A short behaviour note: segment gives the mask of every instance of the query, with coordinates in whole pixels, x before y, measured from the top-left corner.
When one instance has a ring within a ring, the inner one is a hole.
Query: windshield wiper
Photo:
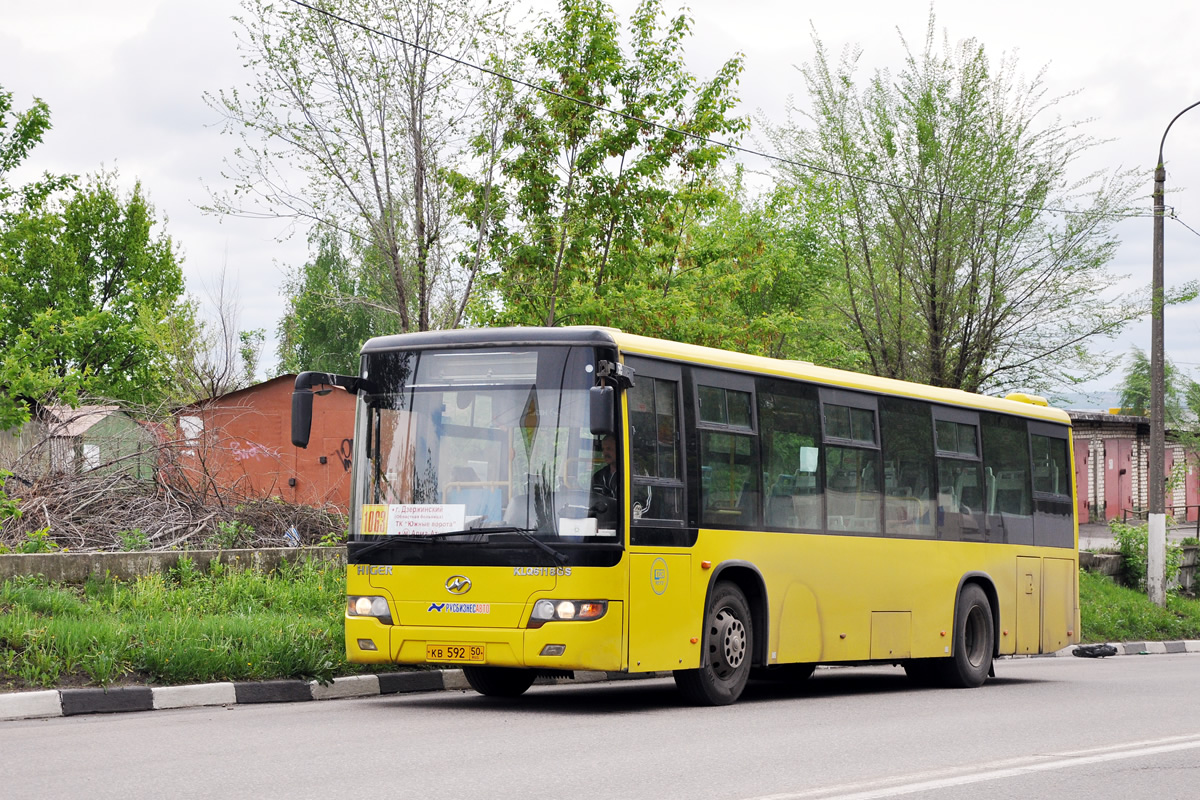
[[[558,565],[564,565],[569,562],[569,556],[555,549],[532,534],[532,529],[513,526],[505,526],[505,527],[485,529],[477,532],[490,533],[515,533],[526,541],[531,543],[550,555]]]
[[[448,531],[418,536],[390,536],[371,543],[355,552],[355,556],[359,558],[376,551],[391,547],[401,542],[411,543],[435,540],[467,535],[488,535],[498,533],[512,533],[533,544],[554,558],[556,563],[564,565],[569,561],[569,557],[532,535],[533,529],[511,526],[503,526],[491,528],[473,528],[454,531]]]

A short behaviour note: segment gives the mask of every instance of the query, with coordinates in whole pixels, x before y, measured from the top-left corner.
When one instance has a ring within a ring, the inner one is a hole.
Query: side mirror
[[[300,448],[306,448],[309,441],[311,429],[313,405],[313,393],[309,388],[292,392],[291,433],[291,437],[293,445]]]
[[[616,431],[615,422],[615,390],[610,386],[592,386],[589,391],[590,419],[590,433],[595,436],[613,435]]]

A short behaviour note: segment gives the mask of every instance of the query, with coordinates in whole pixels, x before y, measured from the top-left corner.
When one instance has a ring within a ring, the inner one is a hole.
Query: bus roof
[[[363,354],[401,349],[421,349],[490,346],[570,345],[619,348],[622,353],[673,360],[758,374],[766,374],[811,381],[816,383],[878,393],[916,398],[953,405],[1035,418],[1070,425],[1070,419],[1065,411],[1049,407],[1039,398],[1021,394],[1010,395],[1008,399],[819,366],[809,362],[769,358],[627,333],[615,328],[595,326],[563,326],[550,328],[526,327],[446,330],[394,335],[372,338],[362,348]]]

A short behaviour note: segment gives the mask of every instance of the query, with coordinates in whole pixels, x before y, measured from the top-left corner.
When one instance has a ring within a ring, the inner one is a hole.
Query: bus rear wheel
[[[752,622],[748,602],[740,589],[732,583],[720,582],[715,586],[706,615],[701,664],[699,669],[675,671],[674,675],[677,686],[688,701],[697,705],[727,705],[736,701],[744,689],[750,673],[753,650]]]
[[[485,696],[513,698],[523,694],[532,684],[536,675],[534,670],[517,668],[464,666],[463,670],[466,680],[475,691]]]
[[[953,655],[942,664],[942,685],[954,688],[974,688],[982,685],[991,671],[995,641],[995,629],[990,602],[982,588],[976,584],[966,585],[960,595],[955,622]]]

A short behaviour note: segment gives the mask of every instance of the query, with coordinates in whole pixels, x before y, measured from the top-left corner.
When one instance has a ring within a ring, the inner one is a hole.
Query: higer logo
[[[449,578],[446,582],[445,587],[450,594],[458,595],[462,595],[466,593],[470,590],[472,585],[470,579],[461,575],[456,575]]]

